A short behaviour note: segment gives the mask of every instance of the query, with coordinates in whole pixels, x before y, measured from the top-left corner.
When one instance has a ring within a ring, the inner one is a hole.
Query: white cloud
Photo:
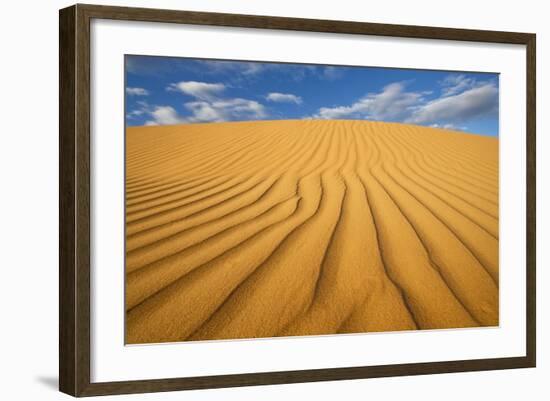
[[[228,61],[206,60],[198,60],[197,63],[203,67],[203,72],[214,74],[224,73],[231,74],[241,74],[250,76],[258,74],[262,72],[272,64],[266,64],[254,62],[238,62]]]
[[[446,77],[439,83],[442,87],[442,96],[449,96],[457,94],[469,89],[473,88],[476,84],[476,79],[469,77],[467,77],[463,74],[451,74]]]
[[[126,92],[128,95],[135,96],[145,96],[149,95],[149,93],[146,89],[138,87],[128,87],[126,88]]]
[[[147,114],[150,114],[151,108],[149,104],[145,101],[137,101],[136,104],[137,104],[137,108],[128,112],[126,115],[127,120],[128,119],[133,119],[140,116]]]
[[[454,130],[467,130],[467,127],[463,126],[457,126],[454,124],[449,123],[445,124],[441,124],[436,123],[428,125],[433,128],[445,129]]]
[[[351,118],[354,114],[358,113],[362,107],[360,101],[349,106],[327,107],[323,107],[319,109],[318,113],[313,116],[313,118],[328,119],[335,119],[349,117]]]
[[[214,107],[208,102],[204,101],[197,101],[193,102],[187,102],[184,106],[193,113],[193,117],[189,118],[195,120],[195,122],[220,122],[226,120],[221,112],[221,111]]]
[[[181,116],[174,107],[165,105],[163,106],[151,106],[142,101],[141,108],[129,113],[130,114],[140,115],[145,114],[151,118],[145,122],[145,125],[172,125],[190,123],[219,122],[237,120],[255,120],[265,118],[267,114],[263,105],[255,101],[238,98],[231,99],[220,99],[212,101],[208,101],[198,100],[185,103],[184,106],[191,114],[187,116]]]
[[[169,106],[158,107],[150,113],[153,117],[153,121],[160,124],[168,124],[204,122],[216,122],[236,120],[240,119],[244,120],[248,119],[252,120],[264,118],[267,114],[263,105],[256,101],[242,98],[220,98],[220,95],[225,91],[226,87],[223,83],[209,83],[193,81],[185,81],[171,84],[167,89],[171,91],[179,91],[195,98],[196,100],[184,103],[184,107],[191,112],[190,116],[183,117],[179,116],[175,109]]]
[[[225,84],[219,83],[211,83],[192,81],[182,81],[182,82],[170,84],[167,88],[167,90],[172,91],[178,91],[202,100],[210,100],[215,98],[221,94],[226,88]]]
[[[241,72],[245,75],[253,75],[258,74],[264,71],[266,67],[265,68],[265,64],[255,63],[246,63],[244,67]]]
[[[369,94],[349,105],[330,107],[322,107],[310,118],[331,119],[355,118],[388,121],[397,121],[414,124],[427,125],[438,128],[466,130],[464,123],[473,119],[483,117],[495,115],[498,111],[498,88],[495,82],[489,81],[476,81],[463,75],[448,75],[440,84],[442,92],[438,98],[431,100],[425,98],[433,93],[429,91],[414,92],[406,90],[404,82],[396,82],[386,86],[381,92]]]
[[[423,101],[423,93],[409,92],[405,91],[405,84],[401,82],[397,82],[385,86],[381,92],[369,94],[358,101],[348,106],[326,107],[320,108],[318,112],[313,118],[329,119],[348,118],[360,118],[376,120],[397,120],[402,118],[409,112],[411,108]]]
[[[343,75],[343,67],[337,68],[339,67],[330,66],[328,66],[323,68],[322,73],[322,77],[327,79],[329,80],[333,80],[341,78]]]
[[[210,102],[204,101],[187,102],[184,106],[192,112],[192,116],[188,118],[188,122],[215,122],[242,119],[249,119],[253,120],[265,118],[267,114],[263,105],[255,101],[239,98],[232,99],[222,99]]]
[[[441,123],[442,121],[448,123],[458,123],[466,121],[473,118],[489,115],[496,113],[498,109],[498,89],[494,83],[489,82],[482,85],[465,91],[459,94],[446,96],[433,100],[414,109],[413,114],[405,121],[411,123],[418,124]]]
[[[137,110],[133,110],[126,114],[126,116],[128,119],[132,119],[136,117],[138,117],[144,114],[145,112],[146,111],[139,109],[135,109]]]
[[[275,92],[274,92],[267,94],[266,98],[268,101],[277,102],[285,102],[290,103],[301,104],[302,102],[302,98],[298,96],[291,94],[287,94]]]
[[[171,125],[180,124],[186,122],[185,119],[181,118],[173,107],[169,106],[155,106],[149,113],[153,120],[147,121],[145,125]]]
[[[309,76],[318,76],[323,78],[323,67],[319,67],[314,65],[308,65],[267,62],[241,62],[221,60],[196,60],[193,64],[188,66],[195,72],[206,75],[215,76],[218,80],[221,75],[224,82],[229,82],[237,86],[258,81],[263,74],[268,72],[298,82]],[[329,71],[324,78],[332,78]]]

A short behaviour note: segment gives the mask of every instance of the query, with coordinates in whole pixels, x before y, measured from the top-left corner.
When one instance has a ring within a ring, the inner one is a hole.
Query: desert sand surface
[[[499,274],[498,251],[499,239],[498,139],[489,137],[411,125],[351,120],[288,120],[178,125],[128,128],[126,134],[126,340],[129,344],[203,340],[472,327],[499,325]]]

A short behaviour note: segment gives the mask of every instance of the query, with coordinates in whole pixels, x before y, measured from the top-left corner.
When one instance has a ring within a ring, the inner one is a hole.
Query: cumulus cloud
[[[368,94],[352,104],[320,108],[317,113],[308,117],[323,119],[348,119],[352,118],[404,122],[441,128],[466,130],[465,123],[474,119],[497,115],[498,111],[498,85],[492,81],[478,81],[463,74],[451,74],[440,82],[440,92],[438,97],[430,99],[433,95],[433,91],[407,91],[405,82],[395,82],[384,87],[380,92]]]
[[[238,98],[232,99],[218,100],[210,102],[199,100],[185,103],[184,107],[192,113],[187,116],[181,116],[172,106],[156,106],[150,109],[147,113],[152,119],[147,121],[145,125],[168,125],[190,123],[221,122],[235,120],[254,120],[263,118],[267,116],[264,106],[256,101]]]
[[[153,118],[150,122],[160,124],[170,124],[204,122],[217,122],[244,119],[260,119],[266,117],[267,114],[263,105],[257,101],[240,98],[223,98],[222,95],[226,89],[226,85],[222,83],[211,83],[192,81],[183,81],[178,83],[173,83],[168,86],[167,90],[183,93],[196,99],[183,104],[184,108],[190,112],[190,115],[183,117],[179,115],[173,107],[167,106],[157,106],[154,110],[150,110],[149,113]],[[213,66],[217,66],[218,62],[209,62]],[[222,68],[227,68],[226,64],[219,64],[225,66]]]
[[[126,92],[128,95],[135,96],[145,96],[149,95],[149,93],[146,89],[138,87],[128,87],[126,88]]]
[[[320,108],[318,112],[313,118],[329,119],[350,118],[356,118],[393,121],[400,119],[409,112],[409,110],[423,100],[423,94],[416,92],[406,92],[404,82],[397,82],[385,86],[381,92],[369,94],[349,106],[325,107]]]
[[[170,125],[187,123],[216,122],[239,120],[255,120],[265,118],[267,115],[264,105],[254,100],[239,98],[224,98],[216,97],[217,93],[222,92],[226,87],[222,84],[209,84],[191,81],[173,84],[172,89],[196,98],[192,101],[183,103],[183,107],[189,113],[180,114],[174,107],[167,105],[158,105],[152,106],[143,101],[138,102],[138,108],[127,114],[128,118],[144,114],[151,118],[144,123],[148,125]]]
[[[173,107],[169,106],[155,106],[151,112],[150,110],[150,114],[153,120],[147,122],[146,125],[171,125],[180,124],[185,122],[185,120],[179,116],[177,112]]]
[[[302,98],[293,94],[289,94],[274,92],[267,94],[266,98],[268,101],[277,102],[282,102],[300,104],[302,103]]]
[[[428,102],[414,109],[413,114],[405,121],[410,123],[421,124],[438,123],[442,121],[449,123],[460,123],[475,118],[490,115],[494,115],[498,110],[498,89],[494,83],[490,82],[455,95],[448,95]]]
[[[219,96],[226,88],[225,84],[219,83],[211,83],[192,81],[182,81],[182,82],[170,84],[167,88],[167,90],[180,92],[199,99],[204,100],[210,100],[215,98]]]
[[[263,105],[258,102],[251,100],[239,98],[222,99],[209,102],[207,101],[197,101],[185,103],[184,107],[192,112],[192,116],[188,117],[188,122],[217,122],[242,119],[249,119],[253,120],[265,118],[267,114]]]
[[[140,116],[146,116],[150,119],[145,122],[145,125],[169,125],[180,124],[186,122],[184,118],[180,117],[175,109],[170,106],[163,106],[151,105],[145,101],[139,101],[137,104],[137,108],[127,113],[127,118],[131,119]]]

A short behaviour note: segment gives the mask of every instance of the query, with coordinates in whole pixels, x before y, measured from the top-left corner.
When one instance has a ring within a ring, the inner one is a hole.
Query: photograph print
[[[222,60],[125,55],[125,341],[132,344],[350,334],[499,326],[499,75],[494,73]]]

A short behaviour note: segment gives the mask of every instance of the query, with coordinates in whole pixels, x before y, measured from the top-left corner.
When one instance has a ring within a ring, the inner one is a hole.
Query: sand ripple
[[[305,120],[201,124],[127,129],[126,228],[126,339],[128,343],[160,342],[466,327],[498,325],[498,139],[410,125],[360,121],[329,121]]]

